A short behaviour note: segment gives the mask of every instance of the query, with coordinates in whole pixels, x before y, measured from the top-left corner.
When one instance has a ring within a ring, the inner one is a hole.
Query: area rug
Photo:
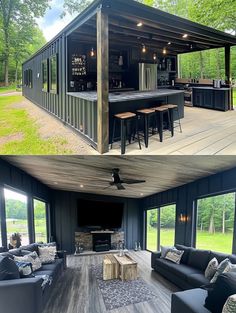
[[[149,301],[157,296],[151,291],[149,287],[144,280],[140,278],[136,280],[123,282],[118,279],[103,281],[103,269],[102,265],[92,265],[91,268],[93,274],[96,278],[104,300],[105,306],[108,311],[115,309],[133,304],[142,302]]]

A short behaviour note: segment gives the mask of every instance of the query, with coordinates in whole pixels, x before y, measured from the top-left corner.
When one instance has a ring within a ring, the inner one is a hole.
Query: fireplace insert
[[[97,234],[93,234],[93,251],[100,252],[105,251],[109,251],[111,248],[111,234],[105,233],[100,234],[96,233]]]

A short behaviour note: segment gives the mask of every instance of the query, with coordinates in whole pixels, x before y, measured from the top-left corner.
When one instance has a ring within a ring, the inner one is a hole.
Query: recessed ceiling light
[[[80,184],[80,188],[84,188],[84,185],[82,184]]]
[[[137,27],[142,27],[143,25],[142,21],[141,23],[140,21],[138,24],[137,22]]]
[[[145,194],[141,193],[140,192],[140,196],[143,196]]]
[[[188,38],[188,34],[185,34],[181,37],[185,38]]]
[[[168,41],[168,45],[171,45],[173,43],[169,42]]]

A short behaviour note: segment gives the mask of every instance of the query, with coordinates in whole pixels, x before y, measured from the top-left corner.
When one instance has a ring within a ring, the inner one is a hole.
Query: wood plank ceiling
[[[123,197],[140,198],[173,188],[193,181],[231,168],[236,167],[236,160],[235,156],[142,156],[129,156],[124,157],[116,156],[91,156],[86,157],[80,156],[6,156],[2,158],[36,178],[40,181],[53,189],[63,190],[104,195],[109,195]],[[121,178],[146,180],[146,182],[138,185],[125,185],[126,190],[118,191],[115,187],[107,188],[111,179],[111,170],[114,168],[119,168]]]

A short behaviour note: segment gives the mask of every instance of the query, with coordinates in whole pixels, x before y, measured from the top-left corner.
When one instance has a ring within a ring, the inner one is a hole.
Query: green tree
[[[5,85],[7,86],[9,83],[9,62],[11,49],[13,45],[14,41],[12,37],[17,29],[27,28],[29,31],[31,27],[35,26],[35,18],[43,16],[46,10],[49,6],[49,0],[36,0],[32,1],[10,0],[0,0],[0,23],[2,31],[3,54],[4,68]],[[25,43],[30,39],[25,36]]]

